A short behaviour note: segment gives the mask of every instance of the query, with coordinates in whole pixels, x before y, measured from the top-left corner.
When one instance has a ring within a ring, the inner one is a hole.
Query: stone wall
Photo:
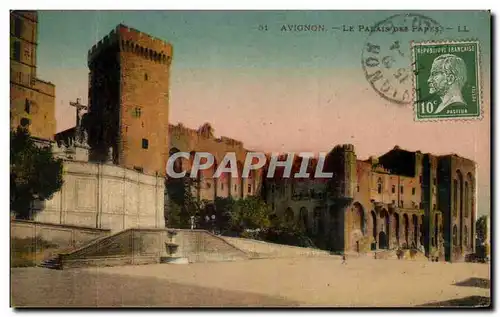
[[[164,178],[147,175],[128,169],[113,165],[71,161],[65,161],[63,175],[64,183],[62,189],[49,200],[35,206],[36,212],[35,220],[40,222],[108,229],[115,232],[129,228],[164,228]]]
[[[83,245],[101,237],[103,237],[109,234],[111,230],[75,226],[50,224],[23,220],[11,220],[11,238],[25,239],[28,238],[34,239],[37,237],[55,244],[57,245],[59,249],[70,248],[75,248]]]
[[[251,254],[255,257],[284,257],[307,256],[329,256],[332,254],[328,251],[320,250],[319,249],[307,248],[292,246],[271,243],[257,240],[231,237],[223,237],[223,239],[240,249]]]

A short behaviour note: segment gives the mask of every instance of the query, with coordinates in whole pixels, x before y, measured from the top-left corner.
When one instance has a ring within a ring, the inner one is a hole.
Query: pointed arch
[[[400,239],[400,218],[398,213],[396,212],[394,212],[392,216],[393,220],[393,224],[396,241],[396,244],[399,245]]]
[[[352,224],[352,230],[360,230],[360,232],[364,235],[365,235],[367,230],[366,226],[365,211],[363,207],[359,202],[355,202],[352,206],[351,210],[352,216],[351,214]]]
[[[404,213],[403,216],[403,222],[404,238],[404,242],[408,248],[409,242],[409,219],[408,214]]]
[[[293,223],[294,221],[294,213],[291,207],[288,207],[285,211],[284,218],[285,222],[289,224]]]
[[[299,223],[306,231],[309,229],[308,212],[307,208],[306,207],[302,207],[299,212]]]
[[[370,214],[371,214],[372,233],[374,240],[377,240],[378,227],[377,216],[375,212],[375,211],[372,210]]]

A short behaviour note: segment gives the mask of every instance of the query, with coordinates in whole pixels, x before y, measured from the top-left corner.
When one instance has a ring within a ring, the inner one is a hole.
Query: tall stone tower
[[[356,163],[357,159],[353,144],[343,144],[335,147],[328,155],[325,161],[325,171],[329,172],[333,172],[333,177],[329,189],[334,198],[345,199],[349,200],[353,198],[356,189],[357,177]]]
[[[164,175],[168,156],[169,77],[172,57],[172,46],[164,41],[120,24],[88,52],[89,80],[89,112],[86,124],[89,130],[90,160],[106,162],[111,159],[115,164],[150,174]]]
[[[27,128],[33,137],[45,140],[53,140],[56,131],[55,110],[55,86],[51,83],[37,78],[37,44],[38,16],[36,11],[11,11],[10,16],[10,122],[10,128],[14,129],[20,126]]]

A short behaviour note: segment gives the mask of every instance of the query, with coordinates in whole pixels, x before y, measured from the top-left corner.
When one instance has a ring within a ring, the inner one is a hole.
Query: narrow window
[[[416,190],[413,186],[412,191],[412,195],[415,195],[416,194]]]
[[[142,148],[144,149],[148,149],[148,140],[143,138],[142,141]]]
[[[144,76],[145,81],[149,80],[148,79],[148,75],[146,72]]]
[[[138,118],[141,117],[142,114],[141,109],[140,107],[136,107],[135,106],[134,111],[133,113],[134,117]]]
[[[400,190],[401,194],[405,193],[404,192],[404,187],[402,186],[401,185]]]
[[[392,193],[395,193],[395,185],[392,185]]]
[[[251,195],[251,191],[252,187],[251,184],[248,184],[248,191],[247,189],[249,195],[250,193]]]
[[[21,53],[21,45],[19,41],[15,41],[13,44],[13,56],[14,60],[15,60],[19,62],[21,58],[20,59]]]
[[[25,112],[29,114],[30,112],[30,108],[31,104],[29,100],[27,98],[25,101]]]
[[[14,21],[14,35],[17,37],[21,37],[22,33],[23,26],[21,18],[17,17],[16,17]]]

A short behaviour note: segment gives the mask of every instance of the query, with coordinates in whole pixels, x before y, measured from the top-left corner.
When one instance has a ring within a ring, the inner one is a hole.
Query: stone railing
[[[55,224],[23,220],[11,220],[11,238],[17,238],[21,239],[30,238],[34,239],[37,237],[55,244],[60,248],[75,248],[86,244],[99,238],[108,236],[110,234],[110,230],[106,229],[99,229],[88,227],[68,225]]]
[[[275,257],[318,256],[330,256],[331,252],[318,249],[301,247],[278,244],[262,241],[244,238],[226,237],[221,237],[225,240],[236,247],[252,255],[252,257]]]
[[[172,245],[171,232],[175,232],[175,256],[187,258],[189,262],[229,261],[249,258],[248,254],[225,240],[204,230],[166,229],[147,229],[131,228],[109,236],[101,238],[70,252],[62,253],[59,256],[62,267],[98,266],[157,263],[169,252],[166,248]]]

